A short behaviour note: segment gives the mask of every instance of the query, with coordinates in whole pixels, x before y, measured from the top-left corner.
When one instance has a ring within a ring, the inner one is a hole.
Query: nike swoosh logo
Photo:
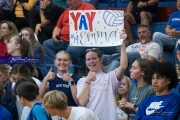
[[[153,113],[154,113],[155,109],[151,110],[146,109],[146,114],[149,115]]]

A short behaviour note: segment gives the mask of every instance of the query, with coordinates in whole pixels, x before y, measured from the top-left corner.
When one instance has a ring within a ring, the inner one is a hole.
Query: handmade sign
[[[122,43],[122,39],[120,39],[121,30],[124,29],[124,11],[114,10],[77,10],[75,11],[70,11],[69,13],[70,33],[70,45],[73,46],[84,46],[91,47],[89,46],[97,47],[114,46],[121,45]]]

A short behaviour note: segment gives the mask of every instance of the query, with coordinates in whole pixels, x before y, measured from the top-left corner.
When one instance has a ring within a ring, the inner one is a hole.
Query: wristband
[[[138,106],[134,104],[134,105],[131,109],[132,111],[136,111],[135,110]]]
[[[89,82],[85,82],[85,83],[90,84]]]

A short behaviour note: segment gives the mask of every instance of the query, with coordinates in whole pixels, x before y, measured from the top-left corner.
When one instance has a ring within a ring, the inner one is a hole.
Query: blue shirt
[[[35,120],[48,120],[48,115],[45,109],[40,105],[34,105],[32,108],[32,115]],[[27,120],[31,120],[30,117],[30,113],[29,113],[27,118],[25,119]]]
[[[166,95],[160,96],[153,95],[143,100],[140,105],[136,114],[135,120],[177,120],[180,112],[180,96],[177,95],[173,93],[171,93]]]
[[[8,110],[1,105],[0,106],[0,120],[13,120],[12,115]]]
[[[49,89],[50,91],[54,90],[58,90],[64,92],[66,95],[68,99],[68,106],[77,106],[77,105],[74,100],[72,96],[71,88],[70,87],[68,83],[68,82],[63,81],[62,77],[61,76],[57,76],[57,74],[54,80],[50,80],[49,83],[49,87],[50,85]],[[76,85],[77,83],[77,81],[82,77],[80,77],[76,75],[73,75],[71,76],[72,78],[75,82]]]
[[[177,12],[173,12],[168,20],[167,25],[170,25],[170,29],[180,30],[180,11],[175,11]]]

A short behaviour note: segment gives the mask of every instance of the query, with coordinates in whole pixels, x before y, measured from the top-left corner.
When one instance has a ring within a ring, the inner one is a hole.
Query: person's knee
[[[141,13],[140,11],[140,15],[141,21],[143,19],[147,19],[148,17],[147,16],[147,12],[143,11]]]
[[[156,38],[160,38],[159,37],[161,33],[159,32],[155,32],[152,37],[154,42],[155,42],[160,40]]]
[[[139,52],[137,51],[133,51],[128,53],[127,52],[128,60],[133,58],[133,60],[140,58],[141,58],[141,56]]]
[[[51,39],[47,39],[49,40],[45,40],[43,43],[43,47],[46,48],[48,48],[54,45],[52,44],[53,42],[53,40]]]
[[[124,21],[126,22],[130,21],[132,16],[131,17],[131,13],[125,13],[124,16]]]

